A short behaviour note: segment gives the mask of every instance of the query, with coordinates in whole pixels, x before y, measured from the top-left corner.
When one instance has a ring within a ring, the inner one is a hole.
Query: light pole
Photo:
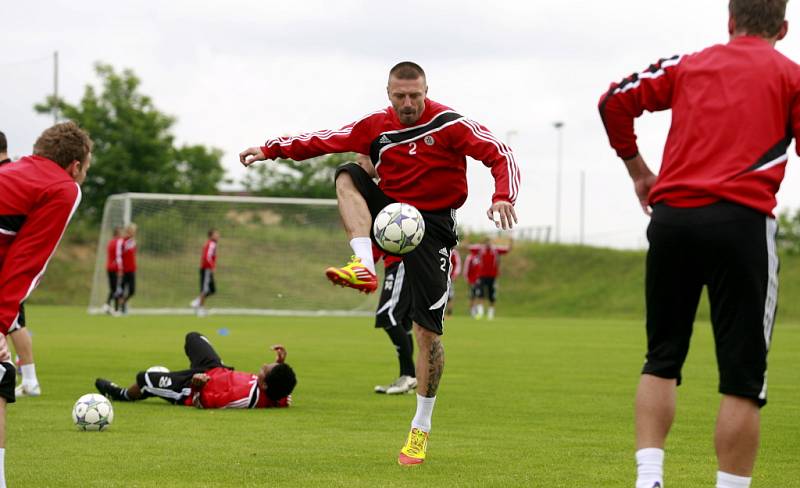
[[[564,121],[557,121],[553,123],[553,127],[557,130],[558,136],[557,152],[556,185],[555,223],[555,242],[560,243],[560,230],[561,208],[561,197],[562,175],[563,140],[563,134],[562,129],[564,125]]]

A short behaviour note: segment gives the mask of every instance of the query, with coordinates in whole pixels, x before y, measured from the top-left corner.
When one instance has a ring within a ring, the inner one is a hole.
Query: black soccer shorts
[[[406,331],[411,331],[412,323],[410,316],[411,298],[405,271],[405,265],[400,261],[385,267],[383,284],[375,319],[375,327],[388,328],[401,325]]]
[[[450,267],[450,252],[457,244],[455,210],[448,209],[440,212],[428,212],[420,210],[426,225],[423,240],[417,248],[402,256],[409,288],[411,301],[410,316],[411,320],[426,329],[440,335],[443,333],[443,324],[446,308]],[[354,163],[348,163],[337,167],[336,176],[346,171],[351,177],[357,189],[365,199],[373,219],[385,206],[396,202],[383,193],[364,169]]]
[[[12,323],[8,331],[9,334],[16,331],[26,327],[26,318],[25,313],[24,302],[20,304],[18,314],[16,321]]]
[[[13,363],[9,362],[0,362],[0,397],[6,399],[7,403],[15,403],[15,396],[16,369]]]
[[[136,285],[135,272],[128,272],[123,274],[121,287],[122,287],[123,295],[125,298],[129,298],[135,295]]]
[[[216,289],[213,270],[205,268],[200,268],[200,293],[206,296],[212,295],[216,293]]]
[[[489,302],[493,304],[496,300],[496,278],[492,277],[480,277],[477,283],[478,290],[478,297],[483,298],[488,298]]]
[[[778,259],[775,240],[777,227],[774,219],[749,208],[727,202],[720,202],[708,206],[696,208],[676,208],[661,204],[655,205],[647,233],[650,245],[647,257],[646,288],[648,352],[646,362],[642,372],[681,381],[681,369],[687,355],[696,311],[703,287],[707,286],[719,373],[719,392],[753,399],[762,407],[767,401],[766,373],[768,352],[776,313],[778,284]]]

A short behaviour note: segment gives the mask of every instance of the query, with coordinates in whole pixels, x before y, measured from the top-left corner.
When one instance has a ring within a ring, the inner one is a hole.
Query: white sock
[[[484,312],[484,308],[482,304],[478,304],[476,307],[476,311],[475,316],[479,318],[483,316]]]
[[[720,471],[717,471],[717,477],[716,488],[749,488],[751,483],[751,477],[744,477],[731,474]]]
[[[6,488],[5,476],[4,469],[4,464],[5,450],[4,448],[0,448],[0,488]]]
[[[645,448],[636,451],[637,475],[636,488],[653,488],[655,483],[659,483],[663,486],[663,469],[664,453],[663,449],[655,448]]]
[[[494,318],[494,315],[495,311],[494,307],[490,306],[488,309],[488,315],[487,315],[490,320]]]
[[[436,397],[429,398],[417,394],[417,408],[415,416],[412,421],[411,426],[412,428],[416,428],[429,433],[431,429],[431,419]]]
[[[22,377],[22,383],[28,385],[34,385],[38,384],[38,380],[35,369],[35,363],[25,364],[20,366]]]
[[[376,273],[373,255],[372,252],[372,243],[370,237],[357,237],[350,240],[350,245],[353,250],[356,257],[360,258],[362,264],[374,274]]]

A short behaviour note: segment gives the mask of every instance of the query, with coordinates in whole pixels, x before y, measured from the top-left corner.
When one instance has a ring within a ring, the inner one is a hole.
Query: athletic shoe
[[[129,400],[125,396],[123,388],[120,387],[116,384],[108,380],[102,378],[98,378],[95,382],[95,386],[98,391],[105,396],[113,400],[125,401]]]
[[[199,298],[200,297],[196,298],[190,302],[190,306],[193,308],[198,308],[200,305],[200,300]]]
[[[405,445],[401,450],[398,459],[399,464],[408,466],[421,464],[424,462],[426,455],[427,442],[429,434],[428,433],[413,427],[409,433],[408,439]]]
[[[375,292],[378,286],[377,278],[375,274],[362,264],[360,258],[352,256],[350,262],[345,266],[340,268],[334,267],[327,268],[325,272],[328,279],[333,283],[340,286],[353,288],[368,294]]]
[[[103,313],[110,314],[112,310],[112,309],[108,303],[104,303],[102,307],[102,309]]]
[[[41,395],[41,389],[38,383],[34,385],[28,385],[23,383],[16,387],[15,392],[15,397],[37,397]]]
[[[416,378],[409,376],[401,376],[391,385],[387,389],[385,393],[391,395],[396,394],[400,394],[413,392],[417,385],[417,381]]]
[[[404,393],[410,391],[416,387],[417,383],[414,377],[402,375],[389,385],[376,385],[374,389],[375,393],[387,394],[393,394]]]

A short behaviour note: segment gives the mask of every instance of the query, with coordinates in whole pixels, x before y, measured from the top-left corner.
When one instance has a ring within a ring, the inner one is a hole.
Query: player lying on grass
[[[287,351],[281,345],[271,346],[277,355],[275,362],[262,365],[257,373],[237,372],[232,367],[225,365],[206,337],[196,332],[191,332],[186,335],[184,350],[190,361],[189,369],[174,372],[142,371],[136,375],[136,382],[127,388],[122,388],[106,379],[98,378],[94,384],[99,392],[115,401],[136,401],[156,396],[178,405],[195,406],[199,408],[259,408],[288,407],[292,401],[290,395],[297,383],[294,371],[285,361]]]

